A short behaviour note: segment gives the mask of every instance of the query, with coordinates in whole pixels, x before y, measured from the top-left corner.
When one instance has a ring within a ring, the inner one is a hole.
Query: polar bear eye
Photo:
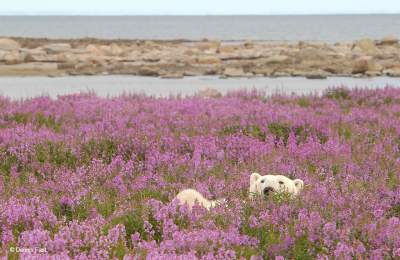
[[[264,180],[261,180],[261,183],[264,183]]]
[[[279,184],[282,185],[285,183],[283,181],[279,181]]]

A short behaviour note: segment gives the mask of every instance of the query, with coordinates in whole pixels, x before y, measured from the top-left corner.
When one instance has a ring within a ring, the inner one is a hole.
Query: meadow
[[[182,97],[159,98],[127,95],[114,98],[100,98],[93,94],[60,96],[55,100],[45,97],[16,101],[0,97],[0,256],[14,259],[138,259],[399,259],[400,253],[400,89],[388,88],[381,90],[349,90],[345,88],[330,89],[321,96],[291,96],[277,95],[267,98],[260,92],[242,92],[230,93],[220,98]],[[279,193],[270,198],[248,199],[249,177],[252,172],[263,174],[280,174],[305,181],[304,191],[294,199]],[[190,211],[172,199],[183,188],[195,188],[209,199],[227,198],[227,204],[208,211],[198,207]],[[46,252],[12,252],[11,248],[42,248]]]

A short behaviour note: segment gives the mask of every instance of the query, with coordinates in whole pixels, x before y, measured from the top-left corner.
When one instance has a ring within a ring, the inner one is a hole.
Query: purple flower
[[[0,250],[7,253],[11,246],[28,247],[46,247],[45,254],[21,254],[21,258],[68,259],[106,259],[123,255],[124,259],[234,259],[253,255],[250,259],[297,257],[299,246],[315,259],[400,258],[400,222],[398,215],[400,200],[399,179],[400,89],[388,87],[380,90],[361,90],[333,89],[321,96],[287,96],[277,95],[267,98],[258,92],[237,92],[217,99],[187,98],[156,98],[139,95],[125,95],[113,98],[98,98],[93,93],[63,96],[53,99],[42,97],[18,101],[0,98]],[[292,179],[299,178],[305,182],[305,189],[295,198],[281,194],[249,200],[249,177],[252,172],[286,175]],[[226,198],[226,205],[209,211],[199,206],[192,209],[178,204],[174,199],[179,190],[193,187],[210,200]],[[137,47],[126,45],[127,51]]]

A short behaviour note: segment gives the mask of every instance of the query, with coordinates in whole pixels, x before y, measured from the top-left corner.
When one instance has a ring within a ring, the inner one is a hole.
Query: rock
[[[383,66],[380,64],[376,62],[374,61],[376,60],[369,60],[369,64],[368,62],[369,65],[368,70],[371,71],[381,72],[383,70]]]
[[[4,55],[3,60],[4,60],[6,65],[11,65],[23,63],[25,56],[26,55],[23,55],[17,51],[12,51],[14,52],[10,52]]]
[[[197,49],[189,48],[191,49],[187,49],[183,51],[183,55],[188,56],[193,56],[199,53],[200,53],[198,49]]]
[[[335,62],[321,67],[323,70],[331,74],[333,74],[335,75],[344,73],[344,70],[348,67],[350,67],[349,69],[351,73],[351,66],[351,65],[346,64],[343,62]]]
[[[300,50],[297,54],[297,58],[301,60],[299,61],[310,60],[323,60],[325,59],[324,54],[320,50],[313,47],[307,47],[300,49]]]
[[[193,70],[189,69],[190,70],[185,70],[183,74],[185,76],[200,76],[204,74],[202,72],[197,70]]]
[[[46,51],[41,48],[36,48],[34,49],[29,49],[28,53],[32,55],[47,55]]]
[[[7,38],[0,38],[0,50],[17,50],[21,47],[19,43],[17,41]]]
[[[379,43],[381,45],[394,45],[398,43],[400,41],[394,36],[387,36],[383,38]]]
[[[217,49],[215,48],[211,49],[209,49],[202,51],[203,54],[208,55],[216,55],[217,53]]]
[[[217,90],[212,88],[207,88],[205,89],[201,90],[197,93],[197,97],[198,96],[205,98],[219,98],[223,95]]]
[[[142,42],[139,41],[139,45],[143,45],[143,46],[152,48],[153,47],[157,46],[157,43],[151,40],[146,40]]]
[[[275,77],[286,77],[290,76],[290,73],[282,71],[275,71],[272,76]]]
[[[106,45],[102,45],[98,47],[98,50],[104,55],[109,56],[113,55],[111,54],[111,50],[110,46]]]
[[[393,69],[388,69],[383,71],[383,74],[393,77],[400,77],[400,68],[391,68]]]
[[[124,56],[124,61],[140,61],[141,59],[141,53],[137,51],[132,51],[128,53],[127,53],[125,57]]]
[[[253,74],[263,76],[271,76],[273,71],[273,68],[269,67],[254,67],[256,68],[252,68],[251,70]]]
[[[397,46],[399,45],[384,45],[380,50],[380,54],[375,56],[378,59],[384,60],[397,59],[398,56],[399,58],[399,49]]]
[[[52,63],[40,63],[37,62],[33,63],[28,63],[13,65],[0,65],[0,75],[15,76],[25,76],[46,75],[52,74],[56,75],[60,75],[62,74],[61,72],[57,70],[57,68],[56,64]]]
[[[138,75],[138,68],[136,65],[128,64],[116,63],[118,64],[112,64],[105,66],[105,71],[109,73],[110,74],[117,75]]]
[[[76,57],[74,56],[73,56],[69,53],[58,53],[60,54],[56,54],[52,55],[54,60],[57,62],[67,62],[73,58],[71,57]]]
[[[362,59],[354,62],[352,70],[352,74],[366,73],[364,72],[368,71],[368,61],[364,59]]]
[[[207,68],[204,70],[203,71],[203,75],[215,75],[220,74],[220,71],[216,68],[210,67],[212,68]]]
[[[290,76],[297,77],[301,77],[305,76],[306,72],[302,70],[293,70],[290,74]],[[276,76],[275,73],[274,76]]]
[[[321,70],[316,70],[318,71],[313,71],[305,74],[305,77],[308,79],[326,79],[328,75],[327,73]]]
[[[196,59],[196,60],[198,64],[220,64],[221,62],[221,61],[218,57],[212,56],[201,56]]]
[[[182,73],[178,72],[166,72],[164,75],[164,72],[161,76],[161,78],[166,79],[178,79],[183,78],[184,75]]]
[[[350,57],[361,56],[365,54],[365,52],[359,47],[355,45],[351,48],[351,55],[348,55],[348,57]]]
[[[75,65],[75,69],[69,70],[68,71],[69,75],[88,75],[88,76],[101,74],[104,70],[104,68],[91,63],[82,62]]]
[[[304,48],[309,45],[307,43],[303,41],[299,41],[297,44],[297,47],[300,49]]]
[[[52,44],[48,44],[42,47],[48,54],[56,54],[70,51],[71,49],[71,45],[68,43],[54,43]]]
[[[363,74],[368,71],[371,70],[375,70],[376,67],[372,57],[368,56],[364,57],[362,57],[354,62],[353,65],[352,70],[352,74]]]
[[[183,56],[183,57],[174,61],[176,64],[176,62],[181,63],[187,66],[190,66],[195,64],[199,62],[198,61],[196,57],[194,56]]]
[[[122,48],[118,45],[114,43],[113,42],[110,46],[110,51],[113,56],[119,56],[123,54],[124,50],[123,48]]]
[[[396,57],[396,59],[392,59],[380,60],[379,63],[382,67],[382,69],[391,69],[395,68],[400,67],[400,63],[397,59]]]
[[[25,63],[34,62],[36,61],[32,54],[29,53],[25,55],[24,61]]]
[[[138,75],[143,76],[159,76],[159,71],[155,68],[147,67],[143,67],[138,70]]]
[[[365,38],[367,39],[362,39],[356,42],[355,45],[360,48],[363,52],[368,53],[375,53],[377,51],[376,46],[373,40],[369,39]]]
[[[216,51],[221,46],[221,42],[219,41],[212,41],[204,40],[206,41],[202,41],[195,44],[195,47],[200,50],[204,51],[212,49]]]
[[[261,51],[254,49],[244,49],[239,51],[231,53],[221,53],[219,56],[220,59],[225,61],[228,60],[253,60],[258,59],[262,57],[262,55]]]
[[[187,75],[215,75],[227,77],[270,76],[303,76],[314,79],[320,79],[332,75],[348,76],[352,75],[363,76],[372,76],[385,74],[394,76],[398,75],[400,41],[391,35],[379,41],[364,39],[353,43],[327,44],[301,42],[297,44],[289,43],[265,43],[248,41],[237,44],[215,41],[186,42],[174,41],[155,41],[151,42],[139,41],[134,42],[122,41],[111,41],[107,43],[100,40],[80,40],[72,43],[54,43],[54,41],[40,39],[32,40],[21,40],[21,46],[18,41],[7,38],[0,38],[0,64],[12,65],[22,63],[45,63],[54,64],[62,73],[89,74],[97,74],[107,72],[111,74],[119,73],[149,76],[159,76],[165,78],[180,78]],[[77,64],[85,64],[81,69]]]
[[[89,67],[82,69],[78,72],[80,76],[81,75],[92,76],[102,74],[102,71],[100,69],[93,67],[89,68]]]
[[[253,48],[254,48],[255,44],[254,41],[250,40],[246,40],[243,44],[244,47],[248,49]]]
[[[4,61],[4,57],[8,52],[0,50],[0,61]]]
[[[97,54],[101,52],[97,46],[93,44],[88,44],[90,45],[87,45],[85,49],[89,52],[92,53]]]
[[[266,64],[272,64],[287,63],[291,60],[290,59],[288,56],[284,55],[273,55],[275,56],[268,57],[265,61]]]
[[[57,69],[62,70],[67,70],[74,69],[76,68],[76,64],[74,63],[58,63],[57,65]]]
[[[228,68],[230,67],[226,68],[225,69],[223,73],[224,76],[229,77],[243,77],[248,75],[242,70],[244,69],[240,68]]]
[[[236,49],[234,45],[222,45],[218,48],[217,52],[220,53],[231,53],[235,52],[235,48]]]
[[[373,70],[369,70],[365,72],[366,75],[370,77],[374,77],[382,75],[381,71]]]
[[[75,49],[71,49],[71,51],[69,53],[77,55],[87,54],[91,54],[91,52],[87,50],[85,49],[87,48],[77,48]]]
[[[162,52],[158,51],[152,51],[147,53],[142,56],[142,60],[148,62],[159,62],[161,60]]]

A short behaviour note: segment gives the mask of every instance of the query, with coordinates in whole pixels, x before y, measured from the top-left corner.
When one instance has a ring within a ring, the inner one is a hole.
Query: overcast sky
[[[92,15],[101,14],[112,14],[116,15],[121,14],[144,15],[148,14],[187,15],[198,14],[202,15],[209,14],[327,14],[350,13],[400,13],[400,0],[294,0],[190,0],[1,0],[0,9],[0,14],[88,14]]]

